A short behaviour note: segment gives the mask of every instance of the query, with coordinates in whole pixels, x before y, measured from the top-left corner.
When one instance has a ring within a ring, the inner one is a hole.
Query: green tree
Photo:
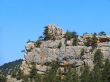
[[[97,50],[94,55],[94,66],[98,66],[100,68],[104,67],[103,66],[103,55],[100,49],[97,49]]]
[[[95,74],[93,70],[91,70],[89,76],[89,82],[95,82],[94,79],[94,74]]]
[[[88,47],[91,46],[91,38],[89,37],[85,39],[84,45]]]
[[[65,82],[79,82],[79,78],[77,73],[76,68],[72,68],[70,67],[69,66],[68,71],[66,75],[65,74],[66,78]]]
[[[85,43],[84,41],[85,46],[89,47],[90,46],[91,46],[93,50],[97,47],[97,43],[98,39],[96,36],[98,34],[95,33],[91,36],[93,37],[87,37]]]
[[[92,71],[91,72],[90,77],[91,75],[90,80],[93,82],[102,82],[101,78],[102,76],[103,62],[103,55],[100,49],[99,49],[95,52],[94,57],[94,67]]]
[[[78,42],[78,40],[79,39],[75,38],[74,37],[72,45],[75,46],[77,46]]]
[[[93,69],[93,70],[90,71],[89,78],[89,82],[104,82],[101,80],[102,74],[101,68],[98,68],[100,67],[95,65]]]
[[[36,48],[37,47],[40,47],[41,43],[40,39],[39,41],[38,39],[35,43]]]
[[[93,71],[94,76],[93,81],[94,82],[102,82],[101,77],[102,77],[101,72],[102,72],[100,67],[95,65]]]
[[[104,69],[102,71],[102,81],[105,82],[110,82],[110,60],[108,59],[105,60]]]
[[[18,71],[17,69],[17,75],[16,76],[17,80],[18,80],[22,79],[24,75],[23,72],[22,70],[21,72],[20,68]]]
[[[98,35],[103,36],[104,35],[105,37],[106,33],[103,31],[102,31],[98,33]]]
[[[97,43],[98,39],[96,36],[96,33],[95,33],[92,35],[91,42],[92,49],[95,49],[97,47]]]
[[[89,74],[90,74],[89,66],[86,64],[85,66],[84,64],[84,69],[80,77],[81,81],[79,82],[89,82],[90,80]]]
[[[60,49],[62,45],[61,41],[58,46],[59,50]]]
[[[6,75],[4,74],[0,71],[0,82],[6,82]]]
[[[49,30],[47,26],[46,26],[44,30],[43,36],[44,34],[44,40],[48,40],[52,39],[52,36],[50,32],[49,34]]]
[[[17,74],[17,73],[14,69],[11,76],[14,78],[16,78]]]
[[[22,82],[29,82],[29,75],[23,75],[22,80]]]
[[[42,41],[44,38],[43,36],[39,36],[38,40]]]
[[[32,68],[30,72],[29,79],[30,77],[31,82],[37,81],[37,71],[35,63],[32,63]]]
[[[71,40],[71,38],[77,38],[78,36],[76,32],[71,32],[67,31],[65,35],[65,37],[67,40]]]
[[[45,78],[45,82],[57,82],[57,79],[58,81],[56,74],[58,69],[58,65],[59,66],[57,62],[53,61],[50,66],[51,66],[51,68],[46,74]]]
[[[82,55],[83,57],[85,53],[84,47],[83,49],[82,47],[80,55],[80,59],[82,59]]]
[[[35,46],[38,47],[40,47],[42,39],[43,41],[44,39],[43,35],[42,37],[41,35],[35,43]]]

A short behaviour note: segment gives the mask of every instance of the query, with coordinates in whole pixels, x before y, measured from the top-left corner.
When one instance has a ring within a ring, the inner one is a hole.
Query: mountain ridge
[[[43,34],[37,41],[27,41],[24,52],[24,59],[19,61],[18,69],[12,70],[7,77],[8,81],[11,80],[11,82],[14,81],[23,82],[21,81],[28,82],[34,82],[41,81],[41,77],[43,81],[44,82],[47,80],[47,82],[56,82],[58,81],[55,80],[59,80],[58,82],[62,82],[62,79],[69,82],[75,81],[78,82],[86,82],[82,80],[87,80],[87,78],[83,77],[85,73],[85,70],[89,69],[88,70],[88,74],[90,74],[90,76],[93,73],[102,71],[101,72],[99,81],[101,79],[103,75],[102,74],[104,69],[106,69],[102,66],[106,64],[106,62],[107,58],[109,63],[110,57],[110,36],[107,36],[105,32],[96,33],[90,34],[86,33],[81,36],[78,36],[76,32],[71,32],[69,31],[65,32],[61,29],[54,25],[50,25],[52,24],[45,26]],[[89,76],[87,82],[91,81],[90,80],[90,78]],[[53,77],[49,76],[49,74],[53,74]],[[95,79],[91,79],[92,80],[97,80],[97,78]],[[75,80],[71,80],[75,78],[77,79]],[[57,78],[55,79],[53,81],[53,78]],[[105,78],[108,79],[109,77]],[[94,77],[91,76],[91,77],[92,78]],[[107,69],[108,70],[109,66]],[[100,75],[96,76],[97,77]],[[67,81],[70,80],[72,81]],[[97,81],[92,81],[95,82]],[[73,77],[74,74],[74,78]]]

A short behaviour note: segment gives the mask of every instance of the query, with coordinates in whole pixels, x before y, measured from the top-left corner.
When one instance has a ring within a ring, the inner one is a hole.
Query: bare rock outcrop
[[[49,34],[51,34],[52,38],[56,39],[54,40],[62,39],[60,38],[64,37],[65,32],[64,31],[53,24],[49,24],[51,25],[46,26],[48,30]]]
[[[82,45],[73,46],[71,40],[66,41],[66,37],[65,39],[64,36],[65,32],[61,29],[58,28],[54,25],[49,25],[47,26],[49,30],[49,31],[55,39],[56,40],[52,40],[42,41],[40,47],[35,47],[33,42],[26,44],[26,48],[25,52],[26,50],[24,57],[24,61],[23,61],[21,66],[21,70],[23,70],[25,74],[29,74],[29,72],[31,68],[31,64],[32,62],[36,63],[36,67],[38,71],[39,74],[42,74],[49,69],[51,68],[47,65],[44,64],[47,63],[54,61],[58,61],[59,63],[59,65],[64,66],[65,59],[68,63],[68,64],[73,66],[74,67],[78,67],[78,68],[83,65],[86,64],[88,64],[92,69],[93,65],[93,60],[94,54],[96,50],[91,51],[92,47],[91,46],[89,47]],[[110,42],[105,42],[101,43],[98,43],[97,49],[101,49],[102,52],[104,56],[104,58],[109,58],[110,60]],[[83,48],[84,50],[84,55],[82,56],[80,55]],[[60,43],[60,48],[59,46]],[[86,37],[88,37],[87,35]]]

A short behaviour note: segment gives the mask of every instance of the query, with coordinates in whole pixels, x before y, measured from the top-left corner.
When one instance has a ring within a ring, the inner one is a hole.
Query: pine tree
[[[33,82],[37,80],[37,71],[35,63],[32,63],[32,68],[30,72],[29,79],[30,77],[31,82]]]
[[[95,66],[93,67],[98,66],[100,68],[104,67],[103,66],[103,55],[100,49],[99,49],[95,52],[94,57],[94,64]]]
[[[93,70],[91,70],[89,76],[89,82],[95,82],[94,79],[94,74],[95,74]]]
[[[48,40],[52,39],[52,36],[49,32],[49,30],[47,26],[46,26],[44,30],[43,36],[44,34],[44,40]]]
[[[102,74],[101,68],[98,66],[94,66],[93,73],[94,75],[93,82],[102,82],[101,77],[102,77],[101,72]]]
[[[58,46],[59,50],[60,49],[62,45],[61,41]]]
[[[84,69],[82,73],[80,78],[81,80],[81,82],[89,82],[90,80],[89,74],[90,74],[89,66],[86,64],[85,66],[84,64]]]
[[[98,35],[103,36],[104,35],[105,37],[106,33],[103,31],[102,31],[98,33]]]
[[[58,68],[58,63],[54,61],[51,63],[51,68],[46,74],[45,78],[45,82],[57,82],[57,78],[56,75]]]
[[[94,33],[91,39],[91,43],[92,49],[95,49],[97,47],[97,43],[98,39],[96,36],[96,33]]]
[[[90,76],[92,77],[90,77],[92,82],[101,82],[102,80],[101,79],[102,75],[103,63],[103,55],[100,49],[99,49],[95,52],[94,57],[94,67],[92,71]]]
[[[85,51],[83,47],[81,50],[80,57],[81,60],[83,55],[84,56]]]
[[[105,62],[104,69],[102,71],[102,81],[105,82],[110,82],[110,60],[108,59],[106,59]]]
[[[77,68],[73,68],[69,67],[68,69],[68,73],[64,76],[66,76],[66,78],[65,82],[79,82],[78,75],[76,69]]]
[[[23,70],[22,72],[19,68],[19,70],[17,70],[17,75],[16,76],[17,80],[18,80],[22,79],[24,74],[23,75]]]
[[[0,82],[6,82],[6,75],[0,71]]]
[[[77,38],[78,36],[76,32],[71,32],[67,31],[65,35],[65,37],[67,40],[71,40],[73,38]]]
[[[73,40],[73,41],[72,45],[75,46],[77,46],[78,42],[78,39],[75,37]]]
[[[91,46],[91,38],[89,37],[85,39],[86,41],[85,40],[84,45],[88,47]]]

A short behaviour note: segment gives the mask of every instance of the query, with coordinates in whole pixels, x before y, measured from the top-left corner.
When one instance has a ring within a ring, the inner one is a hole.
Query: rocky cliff
[[[31,63],[36,63],[36,67],[38,71],[39,74],[42,74],[46,72],[46,70],[50,69],[50,66],[47,64],[53,61],[58,61],[60,66],[62,66],[59,68],[63,69],[66,64],[70,65],[77,68],[78,69],[85,64],[88,64],[91,68],[92,70],[93,64],[94,59],[93,61],[94,54],[97,49],[101,49],[101,50],[103,54],[104,58],[109,58],[110,60],[110,43],[109,41],[101,42],[97,42],[97,47],[94,49],[93,50],[91,46],[85,46],[84,43],[85,38],[81,37],[83,38],[78,38],[78,42],[77,46],[73,46],[73,39],[75,38],[68,40],[64,37],[65,33],[62,29],[58,28],[54,25],[48,25],[47,27],[49,32],[47,33],[51,34],[54,39],[51,38],[50,40],[40,40],[40,46],[38,47],[36,47],[35,42],[31,41],[27,43],[26,44],[25,48],[24,61],[23,61],[21,66],[21,70],[23,70],[24,74],[28,75],[30,71],[32,66]],[[85,55],[81,55],[82,49],[84,54]]]

